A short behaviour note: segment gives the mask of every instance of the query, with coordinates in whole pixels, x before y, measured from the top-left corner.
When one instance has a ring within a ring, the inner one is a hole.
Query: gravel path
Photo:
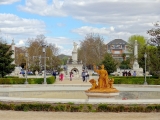
[[[0,120],[160,120],[160,113],[124,113],[126,112],[122,113],[90,113],[74,112],[75,113],[69,112],[32,112],[14,111],[0,111]]]

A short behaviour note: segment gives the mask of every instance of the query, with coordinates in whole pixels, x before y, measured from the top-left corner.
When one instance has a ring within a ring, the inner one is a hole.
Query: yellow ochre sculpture
[[[96,80],[92,79],[89,81],[92,85],[92,87],[85,92],[96,92],[107,93],[111,93],[120,92],[115,88],[113,86],[114,80],[112,77],[111,80],[108,76],[108,74],[107,70],[104,69],[104,65],[101,65],[101,69],[100,70],[96,69],[96,67],[94,64],[94,71],[98,73],[99,75],[98,81],[98,85],[96,84]]]

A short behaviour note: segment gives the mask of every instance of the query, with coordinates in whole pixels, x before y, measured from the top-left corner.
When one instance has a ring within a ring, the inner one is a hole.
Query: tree
[[[27,42],[28,44],[28,48],[27,46],[26,50],[28,53],[29,65],[31,66],[29,66],[33,71],[37,70],[39,71],[43,69],[44,63],[44,54],[42,50],[42,45],[46,45],[47,46],[46,49],[46,58],[47,56],[46,63],[46,69],[51,70],[53,70],[54,66],[60,65],[59,62],[54,62],[57,61],[58,61],[56,57],[57,57],[58,53],[59,53],[59,49],[57,48],[55,44],[47,43],[48,42],[44,39],[46,38],[45,36],[41,34],[42,35],[36,35],[38,36],[34,39],[35,38],[29,38]],[[56,61],[55,59],[56,58]]]
[[[129,37],[128,42],[129,49],[132,53],[134,50],[135,39],[136,41],[137,39],[138,47],[139,51],[146,43],[146,38],[144,36],[138,35],[133,35]]]
[[[103,58],[105,53],[107,52],[106,45],[104,43],[103,37],[99,36],[101,35],[95,34],[87,34],[84,40],[82,42],[81,40],[80,46],[78,50],[78,59],[83,61],[83,62],[86,66],[95,64],[99,65],[101,62]]]
[[[118,63],[117,63],[113,57],[108,53],[106,53],[102,62],[103,65],[104,63],[105,68],[108,72],[108,74],[113,73],[115,70],[116,72],[116,67]]]
[[[153,29],[147,31],[147,32],[151,37],[148,42],[149,44],[156,47],[156,51],[155,49],[153,53],[155,55],[151,60],[152,65],[151,63],[152,68],[155,68],[153,70],[154,74],[160,77],[160,23],[158,22],[157,22],[154,24],[155,28],[151,28]]]
[[[24,63],[26,63],[25,54],[25,50],[21,48],[17,47],[15,47],[15,62],[16,66],[20,66],[23,67],[21,65]]]
[[[153,28],[147,31],[147,35],[148,33],[151,37],[148,42],[149,44],[155,46],[159,47],[160,45],[160,23],[158,22],[157,22],[154,24],[155,28]]]
[[[122,55],[123,61],[126,61],[126,54],[124,52]]]
[[[126,60],[121,62],[120,66],[118,67],[121,69],[131,69],[130,59],[128,59]]]
[[[129,57],[130,61],[130,66],[132,66],[134,62],[135,58],[134,53],[134,48],[135,40],[137,40],[138,46],[138,57],[141,53],[141,49],[146,45],[147,41],[145,37],[140,35],[133,35],[129,37],[128,42],[128,50],[133,54],[130,54],[130,59]],[[139,56],[138,58],[138,62],[140,62]]]
[[[0,41],[0,77],[4,77],[8,74],[12,73],[13,70],[14,72],[15,65],[11,63],[15,60],[11,58],[11,56],[13,53],[14,52],[10,50],[10,47],[12,46],[9,46],[5,43],[2,41]]]

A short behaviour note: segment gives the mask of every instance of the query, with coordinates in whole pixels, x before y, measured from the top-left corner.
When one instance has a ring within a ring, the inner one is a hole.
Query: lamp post
[[[144,56],[145,60],[145,80],[144,85],[147,85],[148,84],[146,80],[146,62],[147,54],[145,52]]]
[[[44,84],[47,84],[46,79],[46,45],[42,45],[43,49],[42,52],[43,50],[44,56]]]
[[[27,68],[27,61],[28,53],[26,51],[25,55],[26,59],[26,66],[25,77],[26,79],[25,84],[28,84],[27,77],[27,71],[28,73]]]

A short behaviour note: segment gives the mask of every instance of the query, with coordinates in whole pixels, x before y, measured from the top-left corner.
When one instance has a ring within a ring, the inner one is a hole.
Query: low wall
[[[87,99],[87,97],[84,91],[80,91],[71,90],[67,91],[34,91],[18,92],[0,92],[0,96],[3,97],[14,97],[31,98],[51,98],[68,99]],[[143,91],[120,91],[119,97],[118,95],[116,98],[117,99],[160,99],[160,92],[158,91],[145,91],[147,92]]]
[[[0,97],[13,97],[32,98],[50,98],[69,99],[87,99],[87,97],[84,91],[89,89],[92,86],[90,85],[0,85]],[[115,88],[120,91],[119,94],[120,92],[119,96],[116,97],[116,99],[160,99],[160,87],[159,85],[155,86],[157,85],[114,85]]]

